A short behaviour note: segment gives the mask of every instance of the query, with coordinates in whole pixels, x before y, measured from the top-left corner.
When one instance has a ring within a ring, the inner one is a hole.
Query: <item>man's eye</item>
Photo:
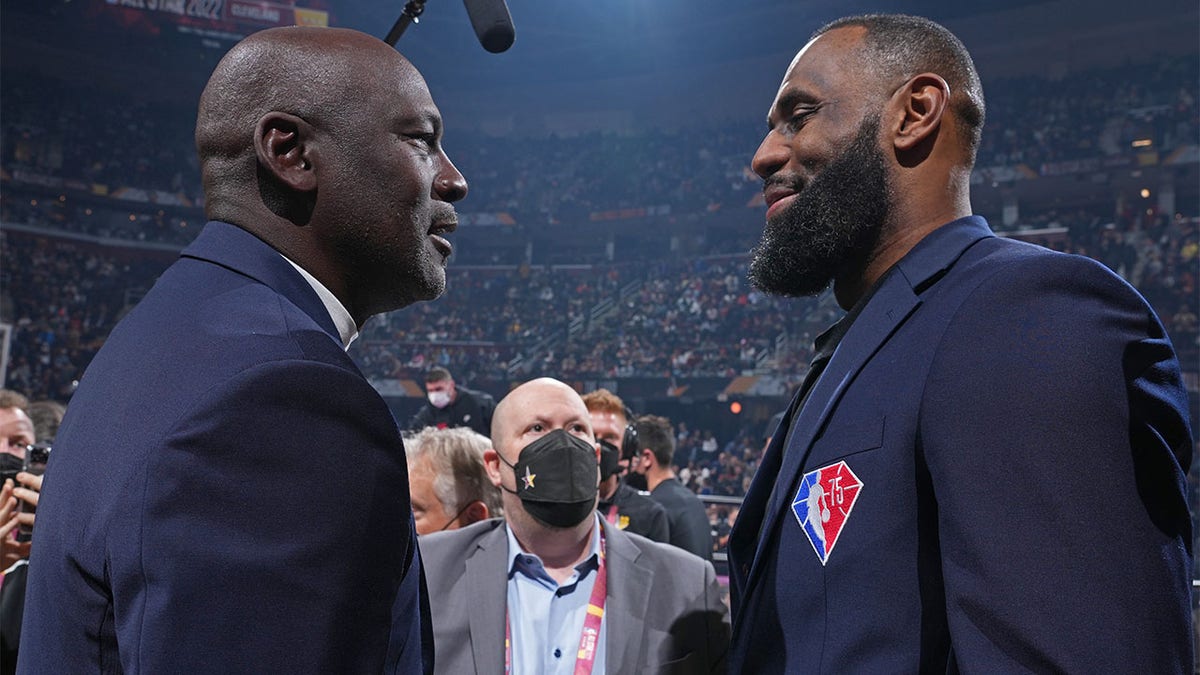
[[[816,111],[816,109],[803,109],[795,112],[788,120],[786,126],[789,131],[794,133],[804,126],[804,125]]]
[[[429,133],[431,134],[414,134],[408,137],[413,141],[422,146],[427,150],[433,150],[437,145],[437,138],[435,134]]]
[[[544,426],[539,423],[534,423],[530,428],[531,431],[540,432],[544,430]]]

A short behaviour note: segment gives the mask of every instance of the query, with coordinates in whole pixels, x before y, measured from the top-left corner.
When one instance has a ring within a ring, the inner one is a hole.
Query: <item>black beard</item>
[[[748,279],[758,289],[769,294],[796,297],[817,295],[850,266],[863,264],[876,242],[889,209],[889,190],[884,159],[878,144],[879,119],[868,118],[860,125],[857,135],[841,154],[816,176],[808,186],[799,191],[792,204],[766,223],[759,243],[752,253]]]

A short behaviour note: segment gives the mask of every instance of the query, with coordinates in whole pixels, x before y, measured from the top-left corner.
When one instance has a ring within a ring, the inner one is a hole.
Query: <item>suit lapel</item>
[[[498,525],[480,539],[475,550],[466,560],[466,577],[469,605],[460,609],[469,615],[470,641],[476,673],[502,673],[504,669],[504,638],[507,589],[507,538],[504,521],[500,520]]]
[[[768,451],[783,450],[777,459],[780,468],[773,481],[755,481],[754,489],[771,494],[764,513],[744,595],[748,596],[753,588],[766,546],[780,517],[789,511],[799,477],[804,471],[813,444],[821,435],[827,421],[849,385],[867,362],[921,304],[920,294],[936,283],[970,246],[983,238],[994,236],[982,218],[968,217],[950,223],[930,234],[884,276],[875,292],[841,342],[798,415],[785,447],[777,447],[775,438]]]
[[[797,478],[802,473],[812,445],[820,436],[826,422],[848,385],[870,358],[920,303],[903,275],[893,272],[888,275],[838,346],[825,371],[815,385],[807,402],[799,411],[791,437],[783,455],[776,488],[767,507],[762,531],[764,535],[770,533],[780,515],[790,504]],[[751,571],[757,567],[758,554]],[[759,554],[762,549],[760,536]]]
[[[601,518],[606,540],[606,562],[608,578],[608,594],[606,600],[606,671],[613,673],[635,672],[640,656],[638,649],[643,642],[642,637],[653,580],[652,569],[638,563],[640,552],[635,545]]]
[[[181,257],[193,258],[217,264],[254,279],[284,296],[313,319],[340,344],[341,339],[330,315],[318,295],[308,283],[287,261],[279,252],[246,230],[231,224],[218,221],[210,221],[198,237],[181,253]]]

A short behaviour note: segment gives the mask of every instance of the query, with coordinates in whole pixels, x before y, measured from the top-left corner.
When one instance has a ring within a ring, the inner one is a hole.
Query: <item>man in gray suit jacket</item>
[[[497,405],[492,428],[493,449],[484,454],[490,478],[503,492],[505,519],[490,519],[458,530],[423,536],[419,542],[426,570],[436,647],[436,673],[503,673],[507,662],[513,672],[574,672],[578,660],[590,664],[594,673],[687,673],[724,672],[730,632],[728,614],[711,564],[687,552],[618,530],[596,516],[597,454],[589,414],[578,394],[562,382],[543,377],[518,387]],[[591,644],[596,652],[585,657]]]

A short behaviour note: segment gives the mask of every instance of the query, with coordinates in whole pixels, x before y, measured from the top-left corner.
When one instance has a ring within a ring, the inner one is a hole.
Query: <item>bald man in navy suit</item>
[[[210,223],[112,334],[83,377],[58,435],[39,507],[19,666],[22,673],[413,673],[432,670],[431,627],[409,502],[406,460],[399,430],[386,405],[344,351],[368,317],[442,294],[450,245],[442,236],[456,227],[452,203],[466,195],[467,185],[441,148],[441,118],[420,75],[406,60],[377,38],[342,29],[288,28],[258,32],[234,47],[217,66],[201,99],[196,134]]]

